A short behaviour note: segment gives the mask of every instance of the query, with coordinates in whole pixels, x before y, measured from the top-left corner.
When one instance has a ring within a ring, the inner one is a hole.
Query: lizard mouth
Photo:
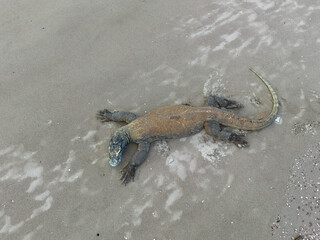
[[[119,165],[120,161],[118,161],[115,159],[111,159],[110,158],[109,163],[112,167],[117,167],[115,166]]]
[[[121,160],[121,154],[118,153],[114,154],[110,153],[109,156],[109,164],[113,167],[115,167],[120,164]]]

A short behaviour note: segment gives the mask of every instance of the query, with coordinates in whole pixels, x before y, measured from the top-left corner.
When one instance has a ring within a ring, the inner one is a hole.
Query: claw
[[[102,122],[107,122],[111,120],[110,117],[107,116],[112,113],[106,109],[102,110],[101,110],[97,112],[96,117],[96,118]]]
[[[227,100],[226,98],[227,103],[225,107],[227,109],[242,108],[243,108],[243,105],[240,103],[236,101],[231,100]]]
[[[122,182],[122,184],[126,185],[130,182],[131,181],[129,180],[134,181],[134,179],[136,167],[131,165],[129,162],[120,172],[122,175],[120,179]]]
[[[230,136],[229,140],[234,143],[237,147],[241,148],[248,147],[249,145],[249,144],[244,138],[243,140],[243,136],[235,134],[236,133],[232,133]]]
[[[122,180],[121,184],[125,184],[126,185],[128,181],[127,180],[128,174],[127,173],[123,173],[123,174],[120,179],[121,182]]]
[[[222,97],[211,95],[213,96],[209,96],[208,101],[208,105],[220,108],[233,109],[238,108],[242,108],[243,106],[242,104],[236,101],[227,99]]]

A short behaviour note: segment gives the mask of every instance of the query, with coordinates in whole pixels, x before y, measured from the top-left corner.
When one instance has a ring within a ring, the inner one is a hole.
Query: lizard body
[[[128,143],[133,142],[138,143],[138,150],[128,165],[121,171],[123,183],[127,184],[130,180],[133,180],[136,168],[142,164],[146,158],[149,151],[150,143],[162,139],[179,138],[189,136],[198,133],[204,128],[208,134],[219,139],[233,142],[239,147],[244,147],[248,146],[247,141],[237,134],[225,131],[221,126],[225,126],[237,129],[250,131],[259,130],[268,126],[273,122],[277,114],[279,106],[277,95],[269,83],[258,74],[250,69],[267,87],[272,97],[273,105],[270,113],[264,120],[252,120],[239,117],[227,111],[219,108],[240,108],[242,105],[234,101],[215,96],[210,96],[206,107],[195,107],[187,105],[169,106],[157,109],[143,116],[139,117],[132,113],[128,112],[110,112],[106,109],[98,112],[97,116],[102,122],[111,121],[126,121],[128,124],[118,129],[113,135],[109,144],[109,162],[111,166],[116,166],[121,162],[122,154]]]

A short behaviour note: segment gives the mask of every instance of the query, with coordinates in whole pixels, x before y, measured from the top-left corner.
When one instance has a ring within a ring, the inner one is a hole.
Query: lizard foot
[[[129,162],[124,168],[120,171],[122,175],[120,179],[123,182],[121,183],[126,185],[130,182],[131,181],[129,180],[134,181],[134,179],[136,167],[131,165]]]
[[[111,121],[111,117],[112,113],[106,109],[102,110],[101,110],[97,112],[96,117],[96,118],[102,122],[106,122]]]
[[[232,133],[229,138],[230,141],[234,143],[237,147],[241,148],[248,147],[249,145],[249,144],[245,139],[244,141],[243,136],[233,133]]]
[[[240,103],[236,101],[230,100],[225,99],[227,100],[227,103],[225,107],[227,109],[243,108],[243,105]]]
[[[233,109],[238,108],[242,108],[243,106],[242,104],[236,101],[227,99],[222,97],[212,95],[208,97],[208,106],[211,106],[219,108]]]

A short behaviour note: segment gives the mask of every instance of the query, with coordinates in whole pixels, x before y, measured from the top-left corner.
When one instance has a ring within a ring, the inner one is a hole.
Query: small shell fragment
[[[275,123],[278,124],[282,124],[283,121],[281,117],[279,116],[275,119]]]

